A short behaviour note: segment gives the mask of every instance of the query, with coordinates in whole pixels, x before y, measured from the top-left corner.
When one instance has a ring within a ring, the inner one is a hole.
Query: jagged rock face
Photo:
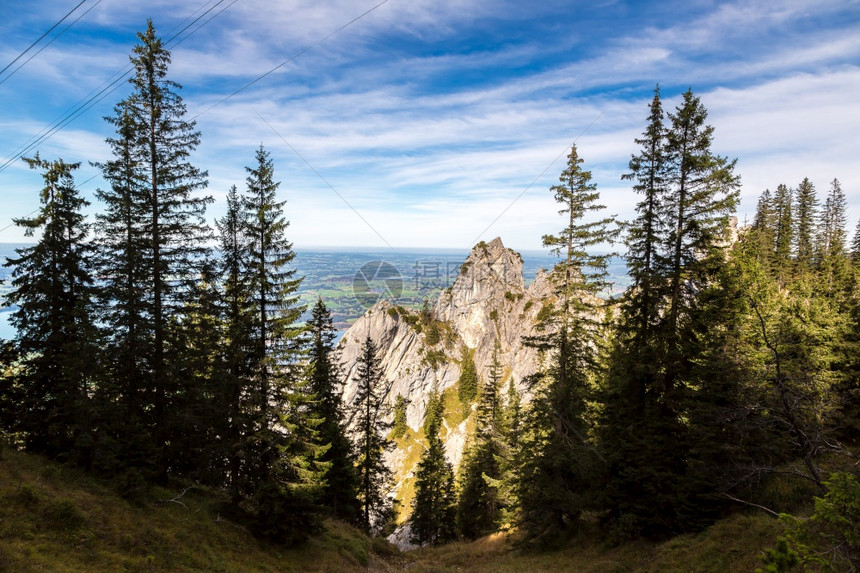
[[[391,404],[399,393],[411,401],[407,410],[407,423],[415,431],[422,425],[429,394],[435,386],[441,391],[455,385],[460,375],[460,361],[464,349],[474,351],[473,358],[479,374],[483,377],[491,364],[494,345],[498,341],[500,348],[500,361],[506,374],[504,384],[511,376],[522,391],[522,378],[538,370],[539,358],[537,351],[524,345],[522,336],[531,334],[538,315],[545,304],[553,304],[552,286],[542,270],[528,289],[524,286],[522,257],[516,252],[504,247],[500,238],[487,243],[479,243],[468,256],[455,283],[441,295],[435,307],[434,318],[446,325],[444,339],[434,346],[427,343],[427,332],[419,332],[389,301],[380,301],[359,318],[345,334],[339,345],[342,361],[346,368],[345,403],[350,405],[357,390],[353,380],[362,344],[368,335],[377,346],[385,380],[390,387],[388,394]],[[428,361],[428,353],[445,353],[445,363]]]
[[[464,353],[471,353],[480,379],[485,380],[491,364],[494,345],[499,344],[499,359],[503,370],[502,393],[511,378],[525,399],[530,399],[522,379],[539,370],[541,357],[536,349],[524,345],[523,337],[536,334],[535,325],[542,310],[549,310],[556,302],[552,285],[546,273],[541,270],[528,289],[524,285],[522,257],[497,239],[476,245],[466,260],[455,283],[440,296],[430,319],[439,335],[431,336],[427,316],[422,323],[416,311],[407,311],[387,301],[380,301],[365,313],[345,334],[338,346],[346,372],[343,396],[346,406],[352,405],[357,389],[355,375],[362,344],[369,336],[377,346],[389,403],[393,404],[399,394],[408,399],[407,423],[413,432],[401,445],[402,449],[387,453],[386,462],[394,473],[397,497],[407,504],[404,494],[414,480],[414,467],[424,446],[416,437],[423,424],[429,396],[434,388],[441,392],[457,384],[461,371],[460,364]],[[443,419],[441,435],[449,462],[457,469],[469,438],[468,418],[450,423]]]
[[[459,365],[451,360],[434,368],[426,358],[427,345],[425,341],[426,335],[419,332],[400,315],[395,307],[387,301],[380,301],[370,309],[347,331],[339,344],[342,362],[346,368],[346,381],[343,394],[344,404],[351,404],[358,388],[353,382],[362,345],[369,335],[377,346],[384,380],[388,388],[388,399],[392,404],[399,393],[411,401],[407,410],[407,423],[413,430],[422,426],[428,396],[436,383],[441,390],[455,384],[459,376]]]
[[[500,347],[499,359],[503,367],[521,391],[523,378],[537,370],[539,357],[535,349],[523,345],[523,336],[531,334],[538,315],[545,304],[551,304],[554,300],[552,287],[545,272],[540,271],[530,287],[525,289],[522,271],[523,263],[521,256],[513,250],[505,248],[500,239],[496,238],[488,244],[479,243],[472,251],[461,269],[460,276],[451,289],[440,296],[435,309],[437,318],[450,324],[466,346],[474,351],[474,360],[479,373],[486,373],[492,361],[492,353],[497,340]]]

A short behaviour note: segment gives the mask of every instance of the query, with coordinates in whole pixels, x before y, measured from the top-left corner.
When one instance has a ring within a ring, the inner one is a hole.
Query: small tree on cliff
[[[387,420],[389,408],[385,401],[385,390],[382,386],[382,373],[375,344],[368,334],[358,359],[356,374],[357,391],[352,405],[355,422],[355,442],[357,446],[357,462],[356,467],[359,479],[359,491],[358,496],[361,506],[360,524],[368,534],[377,531],[389,520],[393,512],[392,501],[387,495],[391,485],[392,475],[383,458],[385,452],[394,446],[385,436],[392,426]]]
[[[497,342],[494,348],[491,366],[483,386],[479,404],[474,442],[465,452],[459,479],[461,487],[457,510],[457,520],[460,533],[467,538],[476,538],[496,531],[503,504],[499,492],[504,451],[502,409],[500,404],[499,395],[503,374],[499,356],[499,346]]]
[[[446,461],[444,446],[439,436],[441,417],[427,413],[431,418],[427,426],[428,447],[423,454],[416,469],[415,496],[413,503],[413,511],[410,521],[412,542],[420,544],[440,544],[455,539],[456,498],[452,465]]]

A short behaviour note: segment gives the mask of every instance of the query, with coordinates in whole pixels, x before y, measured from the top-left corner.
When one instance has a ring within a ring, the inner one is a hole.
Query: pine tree
[[[521,398],[512,377],[506,391],[506,399],[501,411],[499,428],[500,434],[500,451],[497,457],[500,479],[494,480],[489,475],[485,481],[492,487],[496,488],[498,501],[500,509],[497,522],[501,528],[508,528],[518,522],[517,515],[520,506],[517,494],[519,482],[519,469],[522,457],[521,445],[522,431],[522,409]]]
[[[441,419],[434,418],[427,429],[427,439],[428,445],[415,470],[415,495],[412,505],[412,514],[409,521],[412,542],[421,545],[429,544],[434,545],[452,541],[455,537],[456,498],[452,465],[445,459],[445,450],[439,435]]]
[[[393,411],[393,419],[392,438],[398,439],[405,435],[409,428],[407,422],[407,408],[410,401],[401,394],[398,394],[395,400]]]
[[[182,390],[171,386],[166,377],[168,368],[169,316],[182,308],[188,287],[200,277],[210,232],[205,221],[205,207],[213,198],[195,196],[195,192],[205,187],[207,174],[188,163],[188,157],[199,143],[199,132],[194,131],[194,122],[184,121],[186,110],[182,100],[173,90],[182,86],[166,78],[170,55],[158,37],[150,19],[146,32],[138,34],[139,43],[133,50],[132,62],[135,72],[130,80],[134,93],[126,100],[134,130],[137,161],[141,164],[149,219],[146,223],[147,258],[150,299],[146,302],[151,309],[153,345],[150,361],[153,377],[153,408],[155,436],[159,447],[169,438],[164,434],[170,394]]]
[[[106,139],[115,159],[102,163],[95,163],[110,186],[107,190],[97,189],[96,194],[104,209],[96,215],[96,232],[94,258],[100,280],[97,292],[99,319],[107,327],[102,356],[106,373],[96,392],[97,410],[101,428],[100,451],[97,462],[100,470],[110,473],[123,470],[135,472],[153,466],[156,455],[147,418],[151,403],[149,393],[154,384],[146,360],[153,355],[151,309],[147,303],[149,278],[147,231],[148,211],[145,183],[146,175],[138,158],[135,125],[127,102],[121,102],[114,107],[115,115],[104,119],[116,128],[116,137]]]
[[[665,239],[661,266],[669,285],[665,316],[662,322],[658,345],[649,359],[662,365],[649,407],[648,426],[642,433],[649,440],[643,453],[647,459],[634,471],[646,476],[645,492],[651,491],[650,508],[638,514],[648,535],[663,535],[690,527],[677,512],[677,505],[684,502],[684,476],[691,456],[688,424],[682,423],[691,395],[691,371],[702,350],[697,346],[694,332],[698,329],[708,330],[709,325],[700,323],[705,315],[698,312],[703,294],[716,278],[725,261],[725,251],[729,238],[729,217],[736,207],[739,195],[739,177],[733,172],[737,161],[715,155],[711,150],[714,128],[706,124],[707,111],[697,97],[688,89],[674,114],[669,114],[668,146],[670,161],[670,189],[665,206],[666,215],[672,222]]]
[[[636,205],[637,217],[629,224],[626,238],[627,252],[625,257],[632,282],[631,287],[625,292],[622,303],[622,319],[619,324],[621,348],[615,353],[624,360],[614,360],[614,370],[620,372],[615,379],[617,387],[609,400],[604,412],[603,442],[612,441],[607,432],[624,427],[623,420],[642,418],[645,414],[647,396],[652,393],[659,375],[659,361],[653,359],[660,347],[658,336],[660,317],[665,315],[667,278],[661,268],[668,225],[666,209],[670,171],[666,129],[663,123],[664,116],[659,89],[655,89],[654,97],[650,105],[646,129],[641,138],[635,140],[642,150],[629,163],[630,172],[621,179],[636,181],[632,189],[645,197]],[[610,459],[614,458],[623,463],[642,449],[634,444],[638,436],[617,436],[617,440],[607,447]],[[619,489],[626,490],[627,485],[621,485]]]
[[[563,206],[559,213],[567,216],[566,225],[558,235],[543,236],[544,245],[554,247],[553,252],[564,257],[556,266],[551,276],[555,282],[560,308],[547,322],[547,334],[528,341],[551,355],[547,368],[533,377],[534,398],[528,418],[529,427],[523,440],[523,449],[528,455],[520,469],[519,497],[522,505],[522,516],[531,535],[538,538],[549,539],[576,529],[582,512],[589,506],[589,493],[595,462],[595,449],[589,439],[590,427],[586,412],[592,392],[593,376],[602,369],[596,343],[601,329],[600,299],[595,296],[606,287],[606,262],[609,255],[595,255],[588,253],[589,248],[611,242],[618,232],[610,228],[612,217],[583,221],[585,217],[604,208],[597,203],[599,194],[591,180],[591,173],[582,169],[575,145],[569,154],[567,167],[560,176],[560,184],[552,187],[557,202]]]
[[[780,280],[784,281],[788,280],[788,275],[791,265],[792,246],[794,239],[794,211],[792,203],[793,199],[793,190],[780,183],[774,196],[774,218],[776,223],[773,268],[780,272]]]
[[[479,439],[490,440],[496,440],[500,437],[501,410],[499,394],[504,375],[503,369],[500,359],[501,348],[497,340],[492,351],[490,366],[488,370],[486,379],[483,383],[479,403],[477,409],[476,434]]]
[[[801,270],[811,269],[815,252],[815,233],[818,214],[818,201],[814,185],[808,178],[804,178],[796,190],[795,201],[794,222],[795,226],[794,233],[794,249],[796,261]]]
[[[457,523],[460,534],[467,538],[472,539],[491,533],[497,529],[503,505],[499,495],[500,482],[503,478],[500,458],[504,453],[502,430],[502,411],[499,396],[503,373],[499,358],[498,341],[494,347],[491,365],[480,396],[474,441],[463,455],[459,477],[460,491],[457,507]]]
[[[666,237],[666,254],[662,261],[663,270],[669,281],[668,304],[666,326],[670,353],[669,362],[676,362],[682,353],[679,335],[683,329],[686,312],[690,305],[689,293],[707,282],[724,256],[723,247],[728,238],[729,216],[737,205],[739,194],[739,177],[733,173],[736,162],[713,154],[711,147],[714,128],[705,124],[707,111],[689,89],[674,114],[669,114],[671,125],[667,136],[670,161],[670,193],[665,204],[667,216],[672,221]],[[665,389],[670,393],[675,383],[674,377],[679,373],[671,371],[671,366],[664,377]]]
[[[391,470],[385,465],[383,454],[394,446],[385,436],[392,426],[386,421],[388,409],[385,399],[385,391],[382,387],[382,374],[375,343],[368,336],[363,345],[358,360],[355,377],[357,387],[356,394],[352,403],[354,424],[354,440],[357,446],[357,461],[356,466],[359,477],[359,499],[361,503],[361,525],[367,533],[379,532],[393,514],[392,503],[388,495],[391,485]]]
[[[431,391],[427,394],[423,427],[426,436],[429,434],[433,425],[440,424],[444,416],[444,398],[442,394],[438,389],[438,381],[434,381]]]
[[[773,199],[769,190],[767,188],[760,196],[757,205],[756,211],[751,230],[755,235],[758,247],[759,256],[764,264],[768,266],[772,263],[775,255],[776,237],[776,232],[777,226]]]
[[[463,406],[464,412],[468,412],[472,402],[478,394],[478,376],[473,357],[473,351],[464,346],[461,352],[461,372],[457,382],[458,386],[458,393],[461,404]]]
[[[634,330],[629,334],[637,339],[649,337],[658,317],[662,286],[661,276],[657,272],[657,261],[660,239],[665,233],[665,224],[661,219],[661,210],[667,190],[668,162],[666,143],[666,130],[663,124],[663,112],[659,88],[657,86],[649,110],[648,125],[641,138],[634,140],[641,148],[640,153],[631,157],[629,164],[630,173],[622,175],[622,179],[636,181],[632,189],[644,197],[636,206],[637,218],[629,225],[626,239],[628,271],[633,284],[627,295],[629,300],[625,307],[629,322]],[[644,400],[645,385],[634,383],[631,393],[641,404]]]
[[[825,207],[819,227],[819,261],[829,256],[840,256],[845,253],[846,243],[846,199],[838,180],[834,179],[831,183],[831,187],[825,202]]]
[[[15,345],[20,360],[13,381],[18,392],[14,409],[14,422],[4,421],[14,431],[23,433],[25,446],[30,451],[56,458],[71,459],[88,467],[93,463],[93,435],[92,402],[90,397],[95,381],[97,332],[94,324],[92,304],[93,285],[86,239],[89,227],[80,211],[89,203],[77,193],[72,173],[80,164],[43,160],[37,156],[24,159],[30,168],[41,171],[45,186],[40,193],[41,206],[36,216],[14,219],[15,224],[23,228],[29,238],[39,231],[42,235],[34,246],[16,249],[17,258],[8,259],[5,266],[12,267],[12,290],[7,297],[6,304],[19,306],[11,315],[10,323],[18,330]]]
[[[247,192],[242,197],[242,207],[245,212],[246,276],[249,308],[248,331],[249,362],[248,409],[252,427],[245,441],[250,504],[260,532],[267,537],[289,541],[299,541],[314,531],[318,525],[314,510],[314,501],[320,493],[324,470],[319,459],[323,452],[316,429],[321,421],[312,411],[313,395],[304,371],[308,343],[305,327],[298,322],[304,310],[296,293],[301,281],[290,266],[295,255],[285,233],[289,224],[283,213],[284,201],[276,201],[276,192],[280,183],[274,180],[274,165],[262,146],[255,153],[256,165],[247,168]]]
[[[255,316],[250,286],[245,278],[248,267],[249,247],[249,238],[247,234],[248,214],[242,207],[241,199],[234,184],[229,191],[227,197],[227,211],[224,217],[216,222],[219,233],[220,271],[220,303],[225,341],[220,345],[222,364],[214,399],[215,410],[221,414],[220,423],[219,442],[225,464],[224,479],[229,488],[233,505],[238,506],[242,498],[242,492],[247,490],[247,449],[245,444],[253,432],[252,406],[249,399],[252,392],[253,361],[257,356],[251,342],[253,320]]]
[[[257,314],[253,324],[253,344],[256,350],[255,368],[259,386],[257,390],[258,410],[263,411],[269,410],[272,372],[276,365],[276,357],[282,352],[290,353],[289,341],[298,334],[291,326],[299,317],[303,309],[297,306],[298,298],[295,293],[301,281],[295,278],[295,269],[287,268],[295,257],[291,243],[284,237],[288,223],[281,212],[286,201],[276,201],[276,192],[281,183],[273,181],[274,165],[268,154],[261,145],[255,154],[256,166],[245,168],[249,175],[246,179],[247,191],[243,198],[243,207],[248,213],[247,232],[249,244],[249,251],[247,260],[252,304]]]
[[[308,358],[310,386],[314,399],[312,410],[314,417],[323,420],[317,429],[320,443],[328,445],[328,449],[320,459],[324,463],[329,464],[325,477],[326,483],[322,491],[321,503],[331,510],[333,517],[349,521],[356,521],[360,512],[357,494],[358,480],[354,464],[354,454],[352,444],[346,434],[341,394],[343,373],[339,361],[339,354],[334,344],[336,333],[330,314],[321,297],[313,307],[309,326],[311,337],[311,344]]]
[[[856,265],[860,264],[860,222],[859,220],[854,233],[852,241],[851,248],[851,256],[852,262]]]
[[[178,411],[170,405],[172,400],[181,399],[188,382],[171,376],[170,349],[175,343],[171,326],[193,297],[193,286],[203,275],[210,231],[205,222],[205,207],[213,199],[196,195],[206,184],[206,173],[193,166],[188,159],[201,140],[193,122],[185,121],[185,106],[176,91],[182,86],[166,78],[170,57],[149,21],[130,57],[134,70],[131,80],[132,94],[116,107],[117,117],[108,120],[117,128],[117,139],[108,140],[116,159],[100,166],[112,188],[99,194],[109,207],[102,224],[112,256],[103,259],[108,297],[116,296],[116,312],[110,313],[108,326],[115,335],[114,345],[124,350],[114,367],[121,373],[121,382],[129,392],[119,399],[129,402],[124,409],[141,416],[155,452],[157,472],[163,480],[171,464],[164,447],[172,440],[168,433],[169,417]],[[124,430],[126,441],[133,439],[127,432],[141,433],[138,426]]]
[[[847,233],[846,229],[847,221],[846,214],[847,202],[838,180],[834,178],[827,196],[821,220],[818,227],[818,235],[816,255],[821,281],[830,297],[843,292],[848,287],[849,272],[849,263],[846,256],[847,243]]]
[[[610,356],[611,366],[606,386],[601,390],[602,409],[599,432],[601,451],[605,454],[607,474],[601,478],[603,501],[617,535],[662,536],[685,528],[676,508],[685,503],[683,485],[690,457],[686,411],[689,406],[691,370],[701,351],[695,333],[706,315],[698,312],[702,295],[714,280],[725,261],[725,250],[729,237],[729,217],[737,203],[739,180],[733,171],[735,163],[712,153],[713,127],[706,125],[707,111],[690,90],[673,114],[668,114],[665,156],[665,190],[657,206],[663,225],[653,247],[655,283],[666,286],[655,296],[654,324],[647,337],[632,335],[640,323],[629,308],[638,301],[635,290],[623,300],[620,332]],[[627,258],[637,269],[643,265],[641,252],[631,251]],[[771,217],[765,204],[760,222]],[[778,209],[783,197],[774,198]]]

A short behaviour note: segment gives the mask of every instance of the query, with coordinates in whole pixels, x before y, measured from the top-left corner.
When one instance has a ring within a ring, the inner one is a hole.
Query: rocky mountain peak
[[[398,449],[388,457],[398,483],[397,492],[410,491],[404,485],[414,478],[412,471],[421,447],[422,426],[429,396],[434,389],[444,393],[452,410],[443,422],[443,437],[449,462],[458,467],[467,437],[468,417],[463,419],[463,406],[458,403],[456,390],[463,362],[467,357],[473,359],[480,378],[485,379],[497,344],[504,373],[502,389],[511,381],[523,392],[523,379],[538,370],[540,359],[537,350],[523,344],[523,337],[536,334],[535,327],[539,315],[556,304],[551,279],[541,270],[529,288],[525,288],[522,255],[504,245],[499,237],[475,245],[466,259],[453,285],[441,294],[430,315],[401,307],[394,301],[380,301],[355,322],[338,344],[346,371],[346,382],[343,394],[345,404],[351,404],[356,394],[356,362],[363,343],[368,336],[376,343],[390,404],[401,394],[408,400],[407,421],[410,431],[398,444]]]
[[[460,276],[451,289],[462,293],[474,291],[474,287],[479,286],[485,289],[502,286],[524,287],[523,270],[523,261],[521,255],[515,251],[504,247],[501,238],[497,237],[488,243],[480,242],[474,247],[461,268]]]
[[[451,288],[442,294],[437,302],[435,314],[438,319],[451,324],[467,347],[474,350],[489,343],[491,350],[496,332],[495,326],[506,306],[505,301],[511,302],[524,298],[525,292],[522,257],[516,251],[504,247],[498,236],[489,243],[481,242],[474,247],[461,268],[459,276]]]

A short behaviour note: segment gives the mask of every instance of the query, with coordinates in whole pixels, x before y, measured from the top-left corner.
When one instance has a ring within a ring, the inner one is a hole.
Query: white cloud
[[[854,20],[836,17],[857,4],[835,1],[686,3],[664,6],[665,22],[622,21],[593,36],[565,3],[532,6],[516,2],[392,0],[240,94],[208,111],[219,100],[373,6],[376,0],[276,3],[242,0],[173,50],[171,77],[185,85],[182,94],[203,133],[203,143],[192,160],[210,173],[210,192],[219,199],[234,182],[241,190],[255,148],[262,142],[272,153],[292,224],[289,232],[298,244],[382,244],[379,238],[280,138],[284,138],[393,245],[464,247],[534,181],[534,185],[487,231],[522,249],[538,248],[541,235],[559,226],[549,191],[562,168],[565,147],[575,138],[611,212],[630,217],[635,200],[620,178],[645,122],[651,87],[660,81],[670,110],[688,84],[701,96],[716,130],[715,150],[739,160],[745,209],[751,209],[760,190],[810,176],[822,190],[837,176],[849,197],[852,221],[860,214],[860,176],[852,173],[859,122],[855,99],[860,90],[860,33]],[[127,60],[126,39],[110,38],[71,46],[71,40],[45,51],[23,77],[34,86],[52,86],[64,103],[33,115],[33,105],[0,93],[0,105],[20,111],[29,121],[3,119],[2,154],[35,126],[44,125]],[[149,14],[163,33],[190,16],[201,4],[155,0],[144,6],[106,0],[86,18],[90,26],[108,26],[131,38]],[[105,159],[104,135],[111,130],[95,118],[108,112],[118,93],[44,146],[43,153],[97,160]],[[560,17],[531,28],[498,28],[498,43],[458,49],[473,27],[532,21],[538,10]],[[622,14],[633,7],[617,3],[592,10]],[[211,208],[211,219],[223,213],[223,200]],[[7,185],[17,168],[0,174]]]

